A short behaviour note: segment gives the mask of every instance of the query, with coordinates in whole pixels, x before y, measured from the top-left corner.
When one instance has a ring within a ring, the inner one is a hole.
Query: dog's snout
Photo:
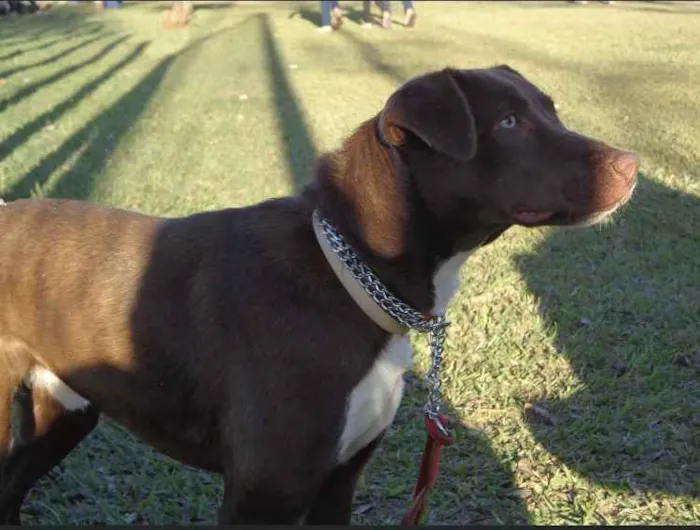
[[[616,154],[612,162],[612,166],[614,170],[619,176],[623,177],[626,181],[630,182],[635,181],[640,161],[639,157],[637,154],[630,152],[620,152],[622,153]]]

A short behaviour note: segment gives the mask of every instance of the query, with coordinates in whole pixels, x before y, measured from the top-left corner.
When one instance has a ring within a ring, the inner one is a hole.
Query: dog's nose
[[[639,156],[632,152],[623,151],[614,158],[612,164],[613,168],[617,174],[629,182],[631,182],[635,180],[640,161]]]

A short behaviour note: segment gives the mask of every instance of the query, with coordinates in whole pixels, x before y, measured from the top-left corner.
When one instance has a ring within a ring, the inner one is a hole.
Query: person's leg
[[[404,11],[405,16],[404,23],[405,27],[414,27],[416,20],[417,16],[413,4],[412,0],[402,0]]]
[[[380,9],[382,13],[382,20],[381,24],[383,28],[387,29],[391,29],[392,22],[391,17],[391,11],[390,2],[387,0],[382,0],[378,2],[378,4]]]
[[[363,0],[363,21],[361,27],[366,28],[372,28],[371,9],[371,0]]]
[[[339,4],[338,0],[331,0],[331,23],[330,21],[331,26],[334,30],[339,28],[343,23],[343,14]]]
[[[321,0],[321,20],[322,22],[320,30],[331,30],[331,18],[332,0]]]

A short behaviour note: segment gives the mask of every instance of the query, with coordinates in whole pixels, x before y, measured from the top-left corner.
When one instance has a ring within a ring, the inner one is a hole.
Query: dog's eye
[[[517,120],[514,114],[511,114],[499,122],[499,126],[503,128],[510,129],[515,127],[517,123]]]

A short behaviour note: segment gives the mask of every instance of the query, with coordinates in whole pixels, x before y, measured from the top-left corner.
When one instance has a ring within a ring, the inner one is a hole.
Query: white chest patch
[[[403,373],[410,368],[412,361],[412,348],[406,336],[393,336],[386,345],[370,370],[350,394],[345,425],[340,441],[338,461],[343,464],[375,438],[392,423],[402,397],[404,386]]]
[[[85,399],[70,388],[52,372],[45,368],[36,366],[32,369],[29,379],[30,383],[33,388],[42,388],[46,391],[67,410],[77,410],[86,408],[91,403]]]
[[[455,255],[447,260],[438,268],[433,281],[435,293],[435,300],[432,312],[434,314],[442,313],[446,310],[447,306],[456,293],[459,287],[460,277],[460,270],[473,251],[462,252]]]
[[[403,395],[404,386],[403,375],[412,366],[412,349],[407,336],[393,336],[383,349],[370,370],[353,390],[348,399],[346,422],[340,440],[338,454],[338,463],[345,463],[381,433],[390,426],[393,421]],[[436,313],[443,312],[459,286],[460,269],[470,254],[466,252],[456,255],[444,262],[438,269],[434,278],[435,301],[432,312]]]

